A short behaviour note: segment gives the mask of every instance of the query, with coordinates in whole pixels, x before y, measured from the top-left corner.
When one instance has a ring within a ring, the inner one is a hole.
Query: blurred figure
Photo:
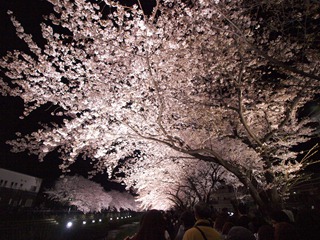
[[[165,220],[161,212],[157,210],[148,210],[143,216],[141,220],[139,229],[137,233],[132,237],[127,237],[123,240],[170,240],[169,234],[166,230],[165,225]]]
[[[282,211],[287,215],[291,223],[294,223],[295,222],[294,215],[292,211],[288,209],[283,209]]]
[[[290,220],[287,214],[284,212],[280,210],[272,212],[270,216],[273,226],[274,226],[278,223],[285,222],[290,223]]]
[[[287,222],[281,222],[274,225],[275,232],[274,230],[274,232],[275,240],[299,240],[299,238],[298,233],[293,225]]]
[[[257,236],[257,240],[274,240],[274,228],[270,225],[263,225],[258,229]]]
[[[173,211],[165,211],[167,212],[161,211],[163,214],[165,220],[165,224],[166,230],[168,233],[170,237],[170,239],[174,239],[175,235],[175,217]]]
[[[183,238],[184,233],[189,229],[195,224],[195,218],[193,213],[194,212],[186,210],[188,211],[185,211],[181,214],[180,219],[181,224],[179,228],[178,232],[175,238],[175,240],[182,240]]]
[[[222,233],[223,227],[227,220],[227,217],[225,216],[220,215],[218,216],[217,216],[214,222],[214,228],[220,233]]]
[[[210,220],[208,220],[211,216],[211,212],[209,206],[202,202],[198,202],[194,207],[194,213],[196,221],[195,226],[186,231],[183,237],[183,240],[197,240],[201,239],[216,240],[220,240],[221,236],[219,232],[214,229]]]
[[[222,233],[223,239],[227,239],[226,238],[230,230],[234,225],[234,223],[227,221],[228,222],[225,222],[224,226],[223,224]]]
[[[253,233],[248,229],[244,227],[240,226],[235,226],[231,228],[227,236],[226,240],[256,240],[256,239]]]
[[[237,208],[239,217],[238,218],[235,225],[244,227],[248,229],[250,229],[249,224],[250,226],[251,219],[248,214],[249,213],[249,209],[248,206],[242,203],[240,203]]]

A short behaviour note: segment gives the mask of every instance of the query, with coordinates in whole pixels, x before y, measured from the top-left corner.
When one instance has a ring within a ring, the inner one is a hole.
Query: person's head
[[[234,223],[228,221],[226,222],[225,222],[222,228],[222,235],[227,235],[232,227],[234,226]]]
[[[239,226],[233,226],[229,231],[226,239],[229,240],[255,240],[255,236],[254,235],[251,231],[246,228]]]
[[[248,214],[249,210],[247,205],[243,203],[240,203],[238,206],[238,211],[240,215],[244,215]]]
[[[140,227],[136,237],[137,240],[151,240],[149,239],[158,240],[164,240],[165,238],[165,221],[163,215],[160,211],[156,210],[149,210],[143,215],[140,223]]]
[[[289,223],[290,221],[290,220],[287,214],[284,212],[280,210],[279,210],[272,212],[270,218],[271,216],[272,224],[274,225],[278,223],[285,222]]]
[[[194,211],[195,217],[197,220],[200,219],[209,219],[211,216],[211,210],[210,208],[206,203],[202,202],[198,202],[194,207]]]
[[[218,232],[222,232],[224,224],[226,223],[227,219],[225,216],[221,216],[221,215],[217,217],[214,222],[214,227]]]
[[[185,229],[189,229],[190,228],[194,225],[195,221],[195,217],[193,212],[191,211],[185,210],[187,211],[185,211],[181,214],[180,219],[181,222],[185,228]]]
[[[258,233],[258,239],[261,240],[274,240],[274,228],[270,225],[262,225],[258,230],[257,235]]]
[[[281,223],[276,223],[274,226],[275,230],[274,232],[275,240],[299,240],[298,233],[293,225],[287,222],[279,222]]]
[[[291,223],[292,223],[296,220],[294,220],[294,215],[292,211],[288,209],[283,209],[285,210],[282,210],[288,217]]]

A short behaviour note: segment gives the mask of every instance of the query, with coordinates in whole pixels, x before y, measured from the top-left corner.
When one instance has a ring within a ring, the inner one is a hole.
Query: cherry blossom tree
[[[56,181],[55,185],[52,189],[48,189],[45,193],[48,194],[49,199],[52,199],[62,203],[63,204],[75,206],[77,209],[85,213],[92,212],[98,212],[109,209],[116,210],[137,210],[137,209],[134,197],[128,193],[113,190],[108,192],[107,193],[101,185],[85,178],[81,176],[76,175],[74,176],[66,176]]]
[[[184,159],[166,159],[168,160],[152,161],[148,163],[139,161],[134,163],[130,162],[130,166],[136,166],[125,171],[126,176],[118,181],[124,181],[130,190],[138,193],[136,199],[140,204],[143,209],[149,209],[153,208],[165,210],[172,208],[177,208],[186,209],[193,206],[197,201],[204,201],[209,203],[213,198],[214,191],[220,186],[222,182],[228,182],[230,185],[233,178],[233,183],[235,187],[239,185],[235,177],[218,165],[216,164],[195,159],[190,159],[187,161]]]
[[[232,173],[215,163],[194,159],[189,157],[189,159],[180,158],[157,160],[144,159],[143,161],[132,158],[128,159],[126,163],[130,166],[135,166],[127,169],[126,166],[120,170],[126,173],[125,177],[117,179],[123,181],[127,186],[127,190],[137,193],[136,200],[142,209],[150,209],[155,208],[157,209],[168,210],[172,208],[181,209],[186,209],[192,207],[197,201],[204,201],[210,203],[214,198],[215,191],[221,186],[227,183],[237,189],[243,186]]]
[[[177,189],[178,194],[174,196],[179,196],[179,190],[186,195],[192,196],[194,197],[188,197],[188,199],[196,199],[195,203],[196,202],[201,201],[209,203],[212,199],[213,194],[216,189],[220,186],[223,180],[222,174],[226,171],[221,171],[221,167],[212,163],[198,169],[197,168],[197,172],[194,172],[189,175],[184,174],[186,178],[185,183],[180,184]]]
[[[185,173],[182,175],[186,178],[185,180],[175,184],[176,186],[173,191],[169,193],[169,199],[174,202],[176,207],[185,210],[194,206],[194,204],[200,201],[210,204],[213,200],[215,191],[223,184],[225,178],[224,174],[228,173],[218,165],[213,163],[206,164],[203,166],[199,166],[199,164],[204,164],[200,162],[193,169],[192,167],[192,172],[187,174]]]
[[[112,199],[111,195],[106,192],[100,184],[96,183],[85,178],[84,177],[75,175],[76,176],[66,176],[56,181],[55,186],[51,189],[48,190],[44,193],[48,194],[49,199],[55,200],[62,203],[67,205],[74,206],[79,210],[85,213],[92,212],[99,212],[110,207]]]
[[[112,197],[112,201],[110,203],[110,208],[116,210],[120,211],[121,210],[130,210],[134,211],[138,210],[138,207],[134,197],[130,194],[126,192],[122,192],[114,190],[111,190],[111,191],[107,193]]]
[[[0,60],[0,66],[6,77],[0,81],[2,95],[18,96],[24,100],[25,110],[22,118],[49,102],[58,109],[52,113],[64,117],[64,124],[39,127],[38,131],[22,136],[18,133],[17,139],[9,141],[15,151],[28,151],[39,156],[40,161],[51,151],[59,151],[63,162],[60,167],[65,172],[81,156],[91,159],[96,166],[92,174],[106,170],[110,173],[118,165],[120,160],[139,153],[133,166],[130,161],[122,162],[123,172],[128,176],[127,185],[138,186],[140,198],[146,202],[160,201],[164,198],[163,191],[145,191],[146,188],[170,187],[166,172],[166,165],[175,168],[181,168],[191,163],[190,157],[222,166],[245,187],[262,210],[279,206],[286,183],[278,179],[293,179],[303,166],[297,159],[298,153],[291,150],[293,146],[308,141],[316,132],[311,118],[299,116],[301,109],[319,93],[320,80],[319,71],[319,54],[316,35],[310,27],[319,19],[319,5],[311,1],[306,9],[295,1],[267,1],[254,5],[253,1],[203,0],[199,1],[157,0],[152,12],[147,15],[141,10],[143,3],[132,6],[123,6],[115,2],[105,0],[103,7],[83,0],[48,0],[53,6],[55,12],[46,17],[41,27],[45,45],[36,43],[14,16],[13,12],[8,12],[19,36],[30,47],[28,52],[16,51],[10,52]],[[294,30],[285,32],[283,26],[290,23],[290,15],[281,20],[283,6],[289,6],[286,2],[293,3],[294,15],[301,17],[305,34],[294,35]],[[266,24],[261,13],[263,9],[270,22]],[[130,175],[132,169],[140,174]],[[144,181],[151,185],[143,186]]]

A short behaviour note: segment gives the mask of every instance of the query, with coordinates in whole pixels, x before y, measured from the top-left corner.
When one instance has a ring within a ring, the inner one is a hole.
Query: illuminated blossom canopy
[[[137,210],[136,205],[133,196],[127,193],[123,193],[118,191],[114,191],[106,192],[101,185],[85,178],[84,177],[75,175],[76,176],[66,176],[57,180],[54,187],[45,191],[46,195],[47,193],[49,198],[60,202],[64,204],[75,206],[78,210],[85,213],[92,212],[100,212],[103,210],[115,209],[118,210],[122,209],[129,210]]]
[[[139,161],[133,164],[135,168],[126,169],[126,176],[122,180],[126,182],[127,186],[133,190],[137,189],[138,195],[136,199],[141,209],[150,209],[154,208],[166,210],[173,206],[184,208],[192,207],[195,202],[201,201],[210,202],[213,195],[222,182],[226,182],[232,185],[235,189],[240,186],[239,182],[234,175],[213,163],[206,162],[196,159],[176,159],[152,160],[146,159],[143,161]]]
[[[308,8],[293,0],[275,1],[262,1],[257,5],[256,1],[228,0],[215,1],[209,0],[193,1],[171,0],[157,1],[150,15],[143,12],[140,4],[128,6],[105,0],[103,6],[82,0],[49,0],[55,12],[46,17],[41,27],[45,45],[37,44],[10,11],[9,14],[18,36],[28,45],[29,51],[12,51],[1,59],[0,66],[6,77],[0,80],[1,94],[21,97],[25,103],[24,118],[47,102],[58,108],[52,113],[63,118],[63,123],[46,126],[39,126],[39,130],[26,135],[17,134],[17,139],[8,141],[14,151],[28,151],[39,156],[40,161],[51,151],[59,151],[63,164],[59,167],[66,173],[70,166],[81,157],[91,159],[95,167],[91,174],[107,170],[110,174],[120,161],[128,187],[135,186],[144,205],[165,198],[164,191],[159,192],[145,191],[146,187],[155,189],[166,186],[166,181],[179,181],[179,176],[167,178],[165,173],[174,169],[183,176],[183,166],[192,165],[192,158],[219,165],[230,172],[231,180],[236,179],[245,186],[257,204],[263,209],[269,205],[278,206],[284,187],[290,183],[304,166],[296,159],[299,153],[292,151],[292,147],[309,140],[316,133],[311,118],[299,116],[301,109],[319,93],[320,77],[318,32],[319,6],[312,2]],[[136,161],[123,161],[132,156]]]
[[[104,191],[102,186],[81,176],[66,176],[58,180],[55,184],[54,188],[46,191],[50,199],[58,201],[64,204],[71,205],[75,206],[77,209],[85,213],[92,212],[99,212],[104,209],[108,209],[112,200],[111,196]]]
[[[134,198],[130,193],[117,191],[116,190],[112,190],[107,193],[112,197],[112,200],[110,204],[110,209],[117,210],[129,210],[134,211],[138,210],[137,205]]]

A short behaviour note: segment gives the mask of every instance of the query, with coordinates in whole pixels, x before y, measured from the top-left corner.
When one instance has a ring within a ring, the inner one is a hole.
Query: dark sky
[[[0,97],[0,167],[12,170],[42,178],[46,181],[51,182],[59,176],[57,163],[59,160],[54,156],[42,163],[39,162],[36,156],[30,156],[25,153],[11,153],[9,145],[5,144],[6,140],[15,138],[15,132],[20,131],[24,132],[29,131],[26,129],[35,129],[37,122],[48,120],[49,113],[43,112],[37,116],[35,114],[24,120],[18,119],[23,110],[23,103],[21,99],[10,97]],[[2,0],[0,3],[0,56],[3,56],[9,50],[17,49],[22,50],[26,49],[26,44],[15,35],[15,30],[7,14],[7,10],[11,10],[17,18],[23,25],[26,31],[35,35],[36,37],[39,32],[39,24],[41,21],[43,13],[48,13],[51,9],[51,5],[41,0]]]
[[[56,152],[49,153],[43,162],[39,162],[38,158],[34,155],[30,155],[25,152],[19,153],[11,153],[9,144],[4,143],[8,140],[15,139],[15,132],[30,133],[38,128],[39,122],[44,123],[48,123],[53,120],[58,123],[60,119],[53,119],[47,106],[44,106],[32,113],[25,119],[19,119],[23,111],[23,102],[21,99],[12,97],[4,97],[0,95],[0,168],[3,168],[42,178],[44,187],[51,187],[54,182],[61,174],[58,166],[61,162]],[[14,28],[7,13],[8,9],[12,11],[17,20],[21,22],[26,32],[32,34],[35,41],[41,44],[42,39],[40,33],[40,24],[43,20],[42,16],[54,11],[51,4],[44,0],[0,0],[0,56],[4,56],[7,51],[11,51],[16,49],[25,51],[27,48],[26,44],[16,36]],[[81,160],[76,162],[71,169],[73,174],[79,174],[86,177],[88,170],[93,167],[88,160]],[[108,190],[111,189],[123,190],[125,188],[122,185],[106,180],[106,175],[101,174],[94,177],[93,180],[100,183]]]

